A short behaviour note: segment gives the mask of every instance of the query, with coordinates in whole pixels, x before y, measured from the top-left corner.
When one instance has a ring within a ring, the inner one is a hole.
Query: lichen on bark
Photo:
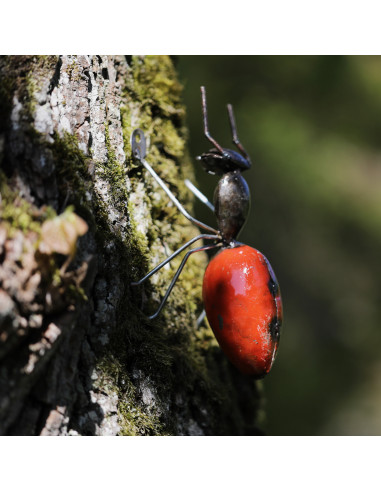
[[[87,274],[82,286],[87,301],[77,298],[70,309],[63,305],[60,314],[64,320],[70,310],[71,319],[58,335],[54,353],[47,347],[42,357],[46,362],[39,373],[27,378],[3,433],[28,434],[169,435],[253,434],[258,432],[258,420],[261,415],[260,385],[236,372],[221,353],[208,326],[196,327],[196,319],[201,309],[201,279],[207,260],[203,254],[192,255],[160,318],[150,322],[145,315],[155,309],[181,260],[176,259],[142,287],[132,289],[130,282],[139,278],[198,232],[177,210],[159,187],[131,157],[130,139],[132,131],[138,127],[145,131],[149,147],[148,160],[191,212],[193,199],[183,183],[185,177],[193,178],[192,162],[186,148],[185,110],[181,101],[181,88],[172,58],[163,56],[61,56],[57,57],[1,57],[0,110],[3,116],[0,128],[0,162],[8,186],[27,202],[38,208],[49,206],[59,214],[70,204],[86,222],[90,231],[78,241],[76,258],[69,270],[74,272],[86,264]],[[17,371],[11,361],[0,358],[0,367]],[[40,326],[33,336],[42,341],[44,332]],[[20,354],[20,345],[14,345],[12,355]],[[43,313],[42,324],[49,322]]]

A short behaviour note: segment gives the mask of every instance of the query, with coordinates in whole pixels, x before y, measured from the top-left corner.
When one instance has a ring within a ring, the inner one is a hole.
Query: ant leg
[[[238,137],[236,125],[232,106],[233,105],[229,104],[227,105],[228,111],[230,124],[233,138],[233,142],[241,152],[251,165],[250,157],[240,142]]]
[[[197,319],[196,325],[198,329],[199,328],[201,324],[206,316],[205,308],[201,313]]]
[[[184,180],[185,184],[192,193],[202,202],[213,212],[215,211],[215,207],[213,205],[208,199],[190,180],[186,179]]]
[[[138,281],[130,283],[133,286],[137,286],[141,284],[150,277],[158,271],[168,263],[185,249],[195,242],[201,239],[213,239],[217,240],[220,239],[219,236],[213,235],[202,234],[190,240],[162,262],[158,265],[144,277]]]
[[[222,246],[218,242],[217,244],[202,246],[198,248],[193,249],[186,253],[182,261],[165,294],[157,311],[152,315],[148,317],[151,320],[155,319],[160,313],[164,305],[174,286],[184,266],[190,255],[196,252],[203,251]]]
[[[140,146],[144,147],[145,151],[145,140],[144,133],[140,129],[136,129],[133,133],[131,138],[132,146],[134,157],[140,161],[146,169],[162,188],[166,193],[181,213],[189,220],[199,227],[213,233],[214,234],[218,234],[218,231],[212,227],[205,224],[191,216],[181,204],[168,187],[157,174],[150,165],[144,158],[145,155],[140,154]],[[137,141],[137,134],[140,138],[140,142]]]
[[[204,134],[206,137],[215,147],[221,154],[222,155],[226,155],[225,151],[210,134],[209,131],[208,127],[207,108],[206,96],[205,87],[201,85],[202,105],[203,118],[204,130]]]

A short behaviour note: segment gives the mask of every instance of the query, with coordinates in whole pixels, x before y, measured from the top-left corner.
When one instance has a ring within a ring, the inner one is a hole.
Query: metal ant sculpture
[[[207,319],[221,348],[230,361],[242,372],[258,378],[264,377],[271,369],[278,348],[283,312],[279,286],[271,266],[265,256],[257,250],[241,243],[236,240],[247,218],[250,206],[250,190],[241,173],[251,167],[250,158],[238,138],[232,105],[227,106],[233,141],[240,152],[221,147],[209,132],[205,88],[201,87],[204,134],[214,147],[197,158],[208,173],[221,175],[214,194],[214,207],[203,194],[188,181],[187,185],[196,195],[214,211],[217,219],[218,230],[197,220],[189,214],[145,159],[146,153],[146,145],[143,131],[137,128],[132,135],[132,149],[134,157],[139,160],[166,193],[183,215],[200,228],[206,230],[209,234],[201,234],[186,243],[141,279],[131,285],[140,285],[193,243],[199,240],[212,240],[212,243],[192,249],[186,253],[164,296],[158,309],[149,319],[154,319],[159,315],[185,264],[191,254],[220,247],[220,252],[210,261],[206,269],[203,282],[203,298]]]

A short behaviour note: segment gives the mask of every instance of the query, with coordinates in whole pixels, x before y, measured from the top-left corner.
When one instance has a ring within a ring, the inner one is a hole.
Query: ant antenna
[[[249,156],[240,142],[240,141],[238,137],[236,124],[232,105],[228,103],[227,107],[229,116],[229,120],[231,128],[233,138],[233,142],[241,152],[251,165],[250,157]]]
[[[204,133],[206,137],[215,147],[222,155],[225,155],[225,151],[210,134],[209,131],[208,126],[207,109],[206,94],[205,87],[201,85],[202,105],[203,119],[204,129]]]

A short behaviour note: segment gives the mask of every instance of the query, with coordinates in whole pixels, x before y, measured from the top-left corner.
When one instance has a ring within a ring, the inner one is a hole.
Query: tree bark
[[[0,58],[0,164],[1,168],[0,281],[0,433],[23,435],[201,435],[256,434],[263,414],[259,383],[239,374],[224,358],[208,326],[195,327],[197,316],[201,311],[201,281],[207,257],[200,253],[191,256],[159,319],[150,322],[145,315],[153,312],[179,264],[180,258],[163,269],[141,288],[129,286],[198,232],[177,210],[154,181],[131,156],[130,135],[135,128],[143,128],[148,138],[148,160],[188,209],[192,211],[192,198],[182,183],[185,177],[192,177],[192,167],[186,148],[185,112],[181,102],[181,89],[171,57],[79,56],[41,57],[11,57]],[[78,217],[89,226],[86,235]]]

